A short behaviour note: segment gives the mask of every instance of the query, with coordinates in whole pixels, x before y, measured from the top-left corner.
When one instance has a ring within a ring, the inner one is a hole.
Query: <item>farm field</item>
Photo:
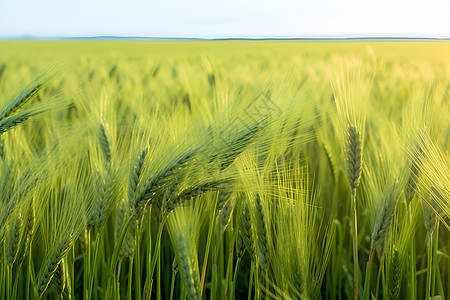
[[[450,42],[313,42],[263,41],[133,42],[91,41],[0,41],[0,299],[393,299],[446,299],[450,298]]]

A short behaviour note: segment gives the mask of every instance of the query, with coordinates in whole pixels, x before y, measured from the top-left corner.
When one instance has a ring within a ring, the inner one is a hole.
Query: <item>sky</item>
[[[218,38],[236,37],[253,38],[273,37],[277,38],[302,37],[450,37],[450,1],[433,0],[425,1],[407,0],[380,0],[376,1],[322,0],[297,1],[283,0],[206,0],[159,0],[124,0],[120,1],[112,0],[0,0],[0,37],[8,38],[28,36],[45,37],[73,37],[106,35],[127,36]]]

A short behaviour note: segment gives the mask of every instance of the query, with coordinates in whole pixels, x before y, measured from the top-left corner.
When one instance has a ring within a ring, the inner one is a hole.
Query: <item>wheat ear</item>
[[[431,187],[431,189],[428,193],[429,201],[422,201],[423,219],[424,224],[425,228],[429,234],[433,233],[436,227],[438,218],[437,217],[437,213],[438,215],[441,211],[441,210],[436,201],[434,197],[436,195],[440,195],[434,187]]]
[[[142,174],[142,170],[145,160],[146,157],[148,153],[148,148],[144,148],[139,155],[136,161],[132,171],[130,173],[128,188],[128,198],[130,203],[135,199],[138,185],[141,180]]]
[[[253,230],[251,220],[251,215],[248,203],[244,202],[246,203],[243,204],[241,217],[239,218],[239,222],[238,239],[241,239],[245,248],[249,253],[253,260],[254,260],[255,254],[255,248]],[[243,255],[243,252],[240,253]],[[241,249],[242,251],[242,247],[241,245]]]
[[[12,221],[12,225],[10,228],[9,235],[7,240],[6,249],[6,264],[11,267],[15,261],[17,257],[21,240],[21,232],[23,225],[22,218],[21,220],[20,214],[16,219]]]
[[[96,215],[98,224],[100,228],[104,225],[108,218],[110,214],[113,207],[113,204],[111,200],[113,196],[113,185],[114,187],[113,173],[108,172],[105,177],[99,174],[98,179],[98,186],[99,194],[95,202],[95,209],[94,211]]]
[[[163,216],[165,205],[168,201],[171,201],[171,199],[175,194],[178,187],[178,183],[175,183],[168,186],[162,197],[157,197],[153,200],[152,205],[155,209],[156,218],[159,224],[160,222],[161,224]]]
[[[355,198],[356,194],[356,190],[359,184],[361,176],[362,164],[363,163],[362,156],[362,147],[359,133],[355,125],[350,125],[348,129],[347,144],[347,161],[348,167],[347,171],[348,179],[352,194]]]
[[[1,137],[0,135],[0,159],[5,160],[6,156],[5,155],[5,146],[4,141]]]
[[[231,219],[232,214],[234,207],[234,201],[231,199],[227,201],[221,210],[219,214],[219,218],[220,234],[222,236],[226,229]]]
[[[262,206],[260,197],[258,194],[255,198],[255,213],[254,215],[255,227],[257,235],[257,247],[258,251],[259,265],[262,270],[266,270],[268,266],[270,256],[269,249],[269,245],[267,228],[265,215],[264,210]]]
[[[225,206],[232,194],[232,192],[230,191],[220,191],[218,194],[216,208],[216,212],[219,212]]]
[[[43,85],[43,84],[44,83],[40,82],[30,88],[22,92],[17,98],[12,101],[4,108],[0,111],[0,120],[4,120],[4,119],[9,117],[15,113],[30,100],[39,92]]]
[[[13,168],[13,162],[11,161],[8,163],[6,163],[3,165],[4,169],[2,169],[3,174],[2,175],[2,181],[0,184],[0,192],[2,196],[3,199],[8,199],[10,195],[9,194],[9,184],[11,172]]]
[[[63,258],[56,269],[53,279],[54,284],[57,294],[60,299],[67,300],[71,298],[70,293],[70,282],[71,281],[67,280],[67,276],[65,262]]]
[[[245,249],[246,249],[244,241],[242,237],[242,236],[238,230],[236,237],[236,254],[239,259],[245,254]]]
[[[165,215],[169,214],[169,213],[179,205],[187,201],[188,200],[198,196],[209,191],[215,191],[225,184],[231,182],[226,179],[220,179],[204,183],[184,189],[178,195],[174,196],[167,200],[163,205],[163,210]]]
[[[108,140],[107,133],[106,135],[105,129],[102,123],[100,123],[99,134],[99,139],[102,151],[103,151],[104,156],[106,165],[109,165],[111,161],[111,153],[110,144]]]
[[[114,236],[117,244],[119,237],[124,222],[129,216],[131,212],[128,202],[123,201],[117,206],[116,210],[115,223],[115,227]],[[134,232],[136,224],[135,222],[131,222],[131,223],[127,229],[126,235],[122,246],[120,250],[119,257],[121,260],[125,257],[131,258],[134,252]]]
[[[166,165],[163,169],[156,173],[150,178],[145,181],[142,188],[137,195],[134,200],[132,204],[133,209],[139,210],[147,204],[149,204],[153,197],[176,171],[184,167],[191,159],[197,152],[197,149],[193,149],[186,152],[177,159]]]
[[[397,198],[393,195],[394,189],[396,184],[394,183],[391,187],[383,203],[382,208],[379,213],[376,220],[374,227],[372,231],[372,249],[376,248],[381,258],[383,254],[384,241],[389,231],[390,226],[395,210],[397,202]],[[368,259],[371,263],[372,256]]]
[[[195,251],[193,251],[185,237],[181,235],[177,235],[176,238],[175,247],[178,269],[180,273],[184,283],[187,293],[189,300],[197,300],[201,299],[201,289],[199,271],[198,266],[196,260]]]
[[[0,135],[26,121],[31,117],[37,114],[37,113],[24,112],[1,120],[0,123]]]
[[[54,249],[46,258],[43,263],[37,276],[37,290],[41,298],[43,296],[49,284],[55,273],[58,266],[64,257],[71,246],[74,237],[70,236],[68,238],[58,244]]]
[[[219,158],[220,168],[222,171],[232,164],[238,155],[244,151],[249,144],[250,144],[263,128],[263,123],[261,120],[260,122],[256,122],[240,132],[227,146],[224,151],[212,155],[210,159],[211,162]]]
[[[389,288],[388,291],[388,295],[390,300],[398,300],[401,285],[402,273],[402,265],[400,257],[399,252],[396,247],[395,247],[393,251],[393,254],[391,258],[390,265],[390,275],[389,277],[390,279],[388,283]]]
[[[33,202],[31,201],[28,208],[26,218],[22,240],[22,245],[24,246],[20,247],[19,254],[20,264],[22,264],[25,259],[27,252],[28,249],[31,245],[31,241],[33,236],[35,221],[35,212]]]
[[[410,169],[410,173],[407,186],[406,194],[406,198],[408,206],[409,208],[409,205],[413,198],[414,198],[417,187],[418,178],[419,174],[419,170],[416,165],[417,164],[413,163]]]

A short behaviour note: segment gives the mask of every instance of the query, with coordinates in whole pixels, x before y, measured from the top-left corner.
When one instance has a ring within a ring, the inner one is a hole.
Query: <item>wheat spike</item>
[[[122,201],[117,207],[116,211],[115,222],[115,226],[114,235],[116,243],[117,243],[124,221],[130,216],[131,210],[128,203],[126,201]],[[123,259],[124,257],[131,258],[134,252],[134,235],[135,231],[136,221],[134,221],[128,226],[126,234],[125,239],[120,250],[119,258]]]
[[[360,181],[362,166],[362,147],[359,133],[357,129],[356,125],[349,125],[348,131],[347,142],[347,161],[348,167],[347,171],[348,179],[352,194],[354,197],[356,194],[356,189],[358,186]]]
[[[2,181],[0,187],[0,198],[3,202],[4,203],[8,201],[6,201],[9,197],[9,187],[10,177],[13,166],[13,162],[11,160],[9,163],[5,163],[3,167],[5,168],[2,171],[2,178],[1,176]]]
[[[137,191],[137,188],[142,176],[142,170],[144,162],[148,152],[148,148],[144,148],[138,157],[136,161],[133,169],[130,173],[128,189],[128,198],[131,204],[134,199],[135,199]]]
[[[113,190],[114,182],[112,173],[108,172],[105,179],[99,174],[98,183],[98,188],[99,194],[95,202],[95,209],[94,211],[96,215],[98,224],[100,228],[104,225],[108,218],[110,214],[113,207],[113,196],[114,192]]]
[[[116,207],[115,216],[114,235],[114,239],[116,243],[120,235],[121,229],[122,226],[127,214],[126,210],[127,206],[125,201],[121,201]]]
[[[53,282],[57,293],[59,298],[65,300],[67,300],[71,298],[70,293],[70,282],[67,278],[65,263],[64,259],[62,259],[57,268],[53,277]]]
[[[144,206],[149,203],[152,198],[162,187],[171,176],[179,169],[185,166],[192,157],[197,153],[197,149],[193,149],[186,152],[181,156],[177,159],[173,161],[160,171],[154,174],[151,178],[147,179],[132,205],[134,209],[138,210]]]
[[[177,236],[178,241],[175,244],[175,249],[179,271],[183,280],[187,293],[189,300],[201,300],[201,292],[199,272],[194,255],[196,254],[189,250],[189,246],[185,238],[181,236]]]
[[[22,92],[17,98],[12,101],[4,108],[0,111],[0,120],[4,120],[4,119],[9,117],[15,113],[39,92],[43,85],[43,84],[44,83],[40,82],[30,88]]]
[[[236,237],[236,254],[238,258],[241,258],[245,253],[245,251],[246,247],[243,239],[242,236],[238,230]]]
[[[436,194],[437,190],[432,187],[430,191],[428,193],[428,201],[422,201],[423,219],[424,224],[425,228],[430,235],[434,230],[437,224],[437,213],[440,213],[441,210],[433,196],[434,196],[432,192]]]
[[[172,263],[172,271],[175,273],[179,272],[178,271],[178,264],[176,259],[175,257]]]
[[[2,215],[1,213],[0,222],[0,232],[3,225],[4,227],[8,219],[14,211],[18,205],[20,199],[24,196],[25,190],[24,188],[20,193],[16,193],[11,199],[12,200],[6,203]],[[21,186],[29,188],[36,183],[36,179],[34,178],[28,178],[30,169],[26,169],[20,177],[18,181],[19,182]]]
[[[33,203],[32,201],[29,205],[27,212],[25,225],[24,227],[24,231],[21,244],[24,246],[20,247],[20,251],[18,256],[20,260],[20,264],[22,264],[25,259],[27,252],[27,251],[31,244],[32,237],[33,237],[35,221],[35,212]]]
[[[110,144],[108,140],[108,138],[106,134],[105,129],[102,123],[100,123],[100,133],[99,138],[101,147],[104,155],[106,166],[110,166],[109,165],[111,161],[111,153]]]
[[[382,209],[379,212],[377,216],[374,227],[372,231],[372,247],[376,247],[379,255],[382,256],[384,249],[384,240],[388,233],[389,229],[396,206],[397,202],[397,198],[393,195],[394,189],[396,184],[394,183],[391,187],[382,205]]]
[[[265,215],[264,210],[262,206],[260,197],[258,194],[255,199],[255,227],[257,235],[257,245],[259,261],[259,265],[262,270],[266,270],[268,266],[270,256],[269,249],[269,245],[267,228]]]
[[[23,223],[20,214],[16,219],[12,221],[12,225],[10,228],[9,235],[7,240],[6,249],[6,264],[11,267],[15,261],[17,257],[19,249],[19,245],[21,240],[21,232]]]
[[[389,293],[388,295],[390,300],[398,300],[401,285],[402,273],[402,264],[401,262],[399,253],[396,247],[395,246],[391,259],[390,266],[390,279],[388,283],[389,289]]]
[[[74,237],[70,236],[65,240],[60,242],[54,249],[46,258],[43,263],[37,276],[37,290],[41,298],[43,296],[50,282],[54,275],[59,264],[62,260],[71,246]]]
[[[411,202],[415,195],[417,187],[418,178],[419,174],[419,170],[416,165],[417,164],[413,163],[410,169],[410,173],[408,182],[407,186],[406,195],[407,204],[409,205],[410,201]]]
[[[234,201],[230,199],[225,204],[222,210],[220,211],[219,216],[220,234],[222,235],[223,233],[226,229],[231,219],[231,217],[234,207]]]
[[[0,135],[26,121],[31,117],[37,114],[38,113],[32,113],[27,112],[19,114],[0,120]]]
[[[25,230],[27,239],[31,239],[34,230],[35,220],[35,211],[33,202],[32,201],[29,205],[27,213],[26,224]]]
[[[253,260],[254,259],[255,251],[255,247],[251,220],[251,216],[249,207],[247,203],[244,203],[242,209],[242,213],[240,218],[239,219],[239,226],[238,235],[240,239],[242,239],[244,247],[249,253]]]
[[[222,180],[218,180],[212,181],[195,186],[190,187],[183,190],[175,196],[173,196],[169,199],[163,205],[163,209],[165,216],[169,213],[179,205],[186,201],[198,196],[206,192],[210,191],[214,191],[230,181],[225,179],[226,180]]]
[[[220,191],[217,198],[216,211],[219,212],[226,204],[230,197],[231,197],[232,193],[231,191]]]
[[[263,123],[262,121],[256,122],[247,128],[243,130],[230,142],[226,146],[224,150],[219,153],[213,154],[210,159],[210,162],[215,161],[217,158],[220,164],[220,169],[223,170],[232,164],[239,154],[243,152],[249,144],[250,144],[263,128]]]
[[[5,160],[5,146],[4,141],[1,137],[0,135],[0,159]]]
[[[134,220],[127,229],[126,235],[123,244],[122,249],[121,247],[120,257],[125,257],[130,259],[133,257],[134,253],[135,235],[137,224],[137,220]]]
[[[162,221],[165,206],[169,201],[173,201],[170,199],[175,196],[175,193],[178,186],[179,185],[175,183],[173,184],[168,186],[163,196],[162,197],[158,197],[154,199],[153,206],[155,207],[155,211],[158,223]]]

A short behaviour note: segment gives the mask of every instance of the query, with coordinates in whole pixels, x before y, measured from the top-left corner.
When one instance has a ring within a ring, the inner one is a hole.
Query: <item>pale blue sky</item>
[[[422,1],[410,0],[406,1],[384,0],[373,1],[325,0],[296,1],[282,0],[227,0],[223,1],[209,0],[197,0],[183,1],[179,0],[157,1],[131,0],[127,1],[103,0],[57,0],[0,0],[0,37],[8,37],[28,35],[43,36],[84,36],[107,35],[173,37],[336,37],[361,36],[399,36],[450,37],[450,2],[438,0]]]

